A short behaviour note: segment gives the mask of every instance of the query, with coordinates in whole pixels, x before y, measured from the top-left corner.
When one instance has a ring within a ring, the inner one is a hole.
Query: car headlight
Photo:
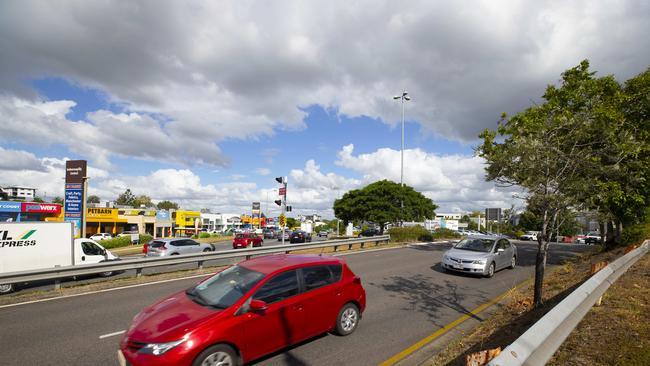
[[[486,263],[485,260],[475,260],[471,263],[476,264],[484,265]]]
[[[186,338],[184,338],[179,340],[171,342],[165,343],[153,343],[145,345],[144,347],[140,349],[140,352],[150,354],[152,354],[156,356],[161,355],[174,348],[186,341]]]

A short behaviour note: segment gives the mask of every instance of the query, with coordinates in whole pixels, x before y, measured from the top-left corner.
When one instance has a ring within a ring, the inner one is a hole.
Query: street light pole
[[[401,100],[402,108],[401,132],[401,163],[400,182],[400,186],[403,187],[404,185],[403,181],[404,169],[404,115],[405,107],[404,102],[410,100],[410,97],[408,96],[408,92],[404,90],[402,94],[397,96],[392,97],[395,100]],[[400,204],[400,208],[403,212],[404,205],[402,199]]]

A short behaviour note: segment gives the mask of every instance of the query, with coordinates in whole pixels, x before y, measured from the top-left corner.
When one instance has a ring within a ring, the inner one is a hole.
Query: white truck
[[[23,271],[97,263],[106,261],[119,260],[119,258],[91,239],[74,239],[72,222],[21,222],[9,223],[1,222],[0,227],[0,274]],[[0,279],[0,294],[8,293],[14,290],[14,284],[2,284]],[[110,276],[113,272],[103,272],[100,276]]]
[[[310,234],[312,233],[313,229],[312,223],[301,223],[301,231],[303,231]]]

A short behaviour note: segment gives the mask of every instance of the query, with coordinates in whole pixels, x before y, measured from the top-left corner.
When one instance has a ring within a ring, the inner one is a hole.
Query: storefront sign
[[[98,222],[104,221],[109,222],[113,222],[117,221],[118,217],[118,210],[110,208],[89,208],[86,210],[87,214],[87,221]]]
[[[22,212],[31,213],[48,213],[58,215],[61,211],[61,205],[57,204],[38,203],[34,203],[28,202],[30,203],[22,203]]]
[[[0,201],[0,212],[21,212],[22,208],[21,203],[19,202],[4,201]]]
[[[85,160],[67,160],[66,163],[66,170],[65,183],[83,183],[86,177],[87,163]]]
[[[68,160],[66,163],[65,187],[64,220],[73,223],[74,227],[74,234],[75,238],[82,237],[85,233],[85,228],[83,227],[85,212],[85,197],[84,186],[86,178],[87,164],[86,160]]]
[[[161,210],[156,212],[156,216],[157,220],[166,221],[170,220],[170,216],[169,211],[165,210]]]

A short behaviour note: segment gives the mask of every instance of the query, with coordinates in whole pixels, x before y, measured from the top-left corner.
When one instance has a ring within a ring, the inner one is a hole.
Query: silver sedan
[[[183,238],[171,238],[169,239],[156,239],[147,245],[145,252],[147,257],[159,257],[184,254],[215,251],[215,247],[211,244],[200,243],[191,239]]]
[[[442,264],[443,269],[472,274],[482,275],[488,277],[492,277],[496,271],[505,268],[515,268],[517,257],[517,247],[506,238],[501,236],[470,236],[463,239],[452,248],[444,253]]]

